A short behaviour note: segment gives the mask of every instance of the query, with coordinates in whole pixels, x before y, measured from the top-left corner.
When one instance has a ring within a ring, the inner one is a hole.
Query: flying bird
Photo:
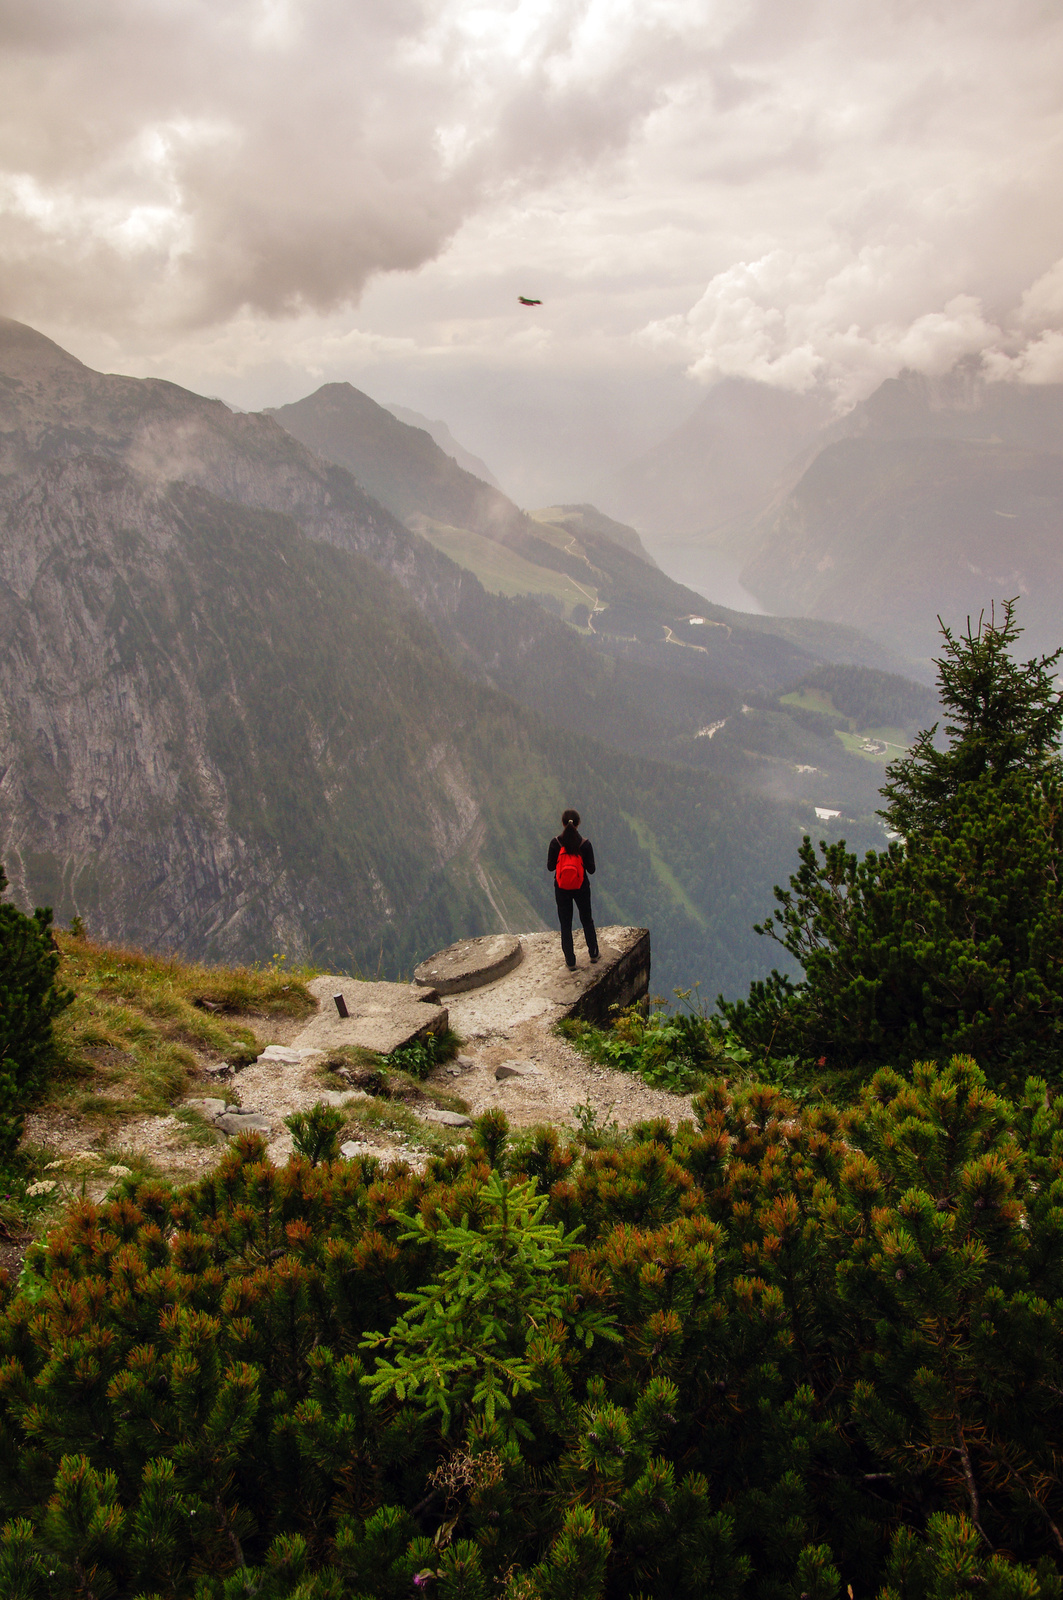
[[[542,303],[541,299],[530,298],[520,295],[518,297],[519,303],[525,306],[534,306],[541,305]]]

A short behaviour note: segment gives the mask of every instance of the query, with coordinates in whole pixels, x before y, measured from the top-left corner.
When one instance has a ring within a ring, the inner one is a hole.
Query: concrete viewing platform
[[[426,960],[421,984],[365,982],[345,976],[320,976],[308,985],[320,1008],[301,1028],[264,1048],[254,1064],[240,1071],[240,1104],[232,1103],[213,1079],[213,1093],[187,1102],[216,1128],[232,1136],[252,1130],[267,1135],[271,1158],[283,1161],[291,1151],[292,1139],[284,1120],[290,1113],[320,1103],[349,1110],[355,1125],[357,1104],[372,1097],[369,1086],[323,1087],[319,1076],[322,1060],[343,1046],[359,1046],[385,1056],[449,1025],[467,1041],[463,1053],[437,1068],[413,1114],[425,1125],[461,1130],[486,1109],[501,1108],[514,1127],[550,1123],[571,1126],[579,1109],[625,1125],[655,1115],[671,1121],[689,1113],[689,1100],[651,1087],[632,1074],[617,1072],[584,1059],[553,1031],[556,1023],[570,1016],[608,1025],[616,1010],[646,997],[650,984],[650,936],[646,929],[610,925],[599,929],[600,960],[592,965],[578,936],[576,970],[566,969],[557,931],[467,939]],[[370,1154],[386,1160],[426,1160],[428,1149],[406,1134],[366,1126],[342,1145],[343,1156]],[[445,997],[422,981],[434,972],[465,985]],[[433,1085],[456,1097],[461,1111],[431,1103]]]
[[[520,936],[523,957],[519,965],[479,987],[448,996],[450,1026],[468,1039],[492,1033],[504,1034],[535,1018],[548,1027],[567,1017],[580,1017],[601,1025],[609,1023],[611,1011],[643,998],[649,991],[650,961],[650,935],[647,929],[613,926],[599,929],[600,962],[591,965],[584,949],[578,949],[576,970],[566,969],[557,932],[537,932]]]
[[[293,1062],[352,1044],[385,1055],[450,1026],[467,1038],[503,1035],[536,1018],[548,1027],[566,1017],[581,1017],[601,1025],[609,1023],[611,1012],[648,994],[650,970],[650,935],[647,929],[612,926],[599,929],[600,961],[592,965],[583,949],[578,950],[576,970],[566,969],[557,932],[490,936],[460,941],[419,965],[415,984],[363,981],[341,976],[320,976],[308,984],[320,1008],[282,1054]]]
[[[314,979],[307,985],[321,1008],[293,1042],[292,1048],[304,1052],[328,1052],[348,1044],[386,1055],[433,1032],[441,1032],[448,1026],[448,1012],[433,990],[402,983],[370,982],[344,977],[323,976]],[[341,996],[347,1015],[342,1015],[334,997]]]

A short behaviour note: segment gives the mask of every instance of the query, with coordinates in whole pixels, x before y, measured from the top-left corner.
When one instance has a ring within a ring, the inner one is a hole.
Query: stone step
[[[428,1033],[445,1031],[449,1023],[448,1012],[431,993],[407,984],[368,982],[341,976],[322,976],[311,980],[308,986],[321,1008],[294,1040],[291,1049],[305,1056],[316,1051],[327,1053],[350,1045],[385,1055],[425,1037]],[[339,1014],[334,996],[341,995],[347,1016]]]
[[[514,1059],[504,1061],[496,1067],[494,1075],[496,1080],[501,1081],[515,1078],[538,1077],[542,1076],[541,1070],[531,1061]]]
[[[439,1108],[432,1107],[425,1109],[418,1109],[417,1113],[423,1120],[445,1126],[457,1128],[467,1128],[472,1126],[472,1120],[465,1114],[446,1110]]]
[[[230,1111],[215,1118],[214,1125],[229,1136],[234,1136],[244,1132],[258,1132],[269,1134],[272,1130],[272,1124],[268,1118],[259,1113],[251,1111]]]

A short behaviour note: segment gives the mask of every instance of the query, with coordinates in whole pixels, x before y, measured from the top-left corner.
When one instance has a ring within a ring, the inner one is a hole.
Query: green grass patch
[[[262,1046],[252,1022],[284,1016],[304,1017],[316,1009],[306,985],[310,972],[286,970],[282,963],[265,968],[214,968],[108,945],[60,931],[57,936],[62,960],[57,980],[75,990],[75,1003],[56,1020],[56,1068],[46,1097],[108,1126],[132,1115],[167,1113],[172,1101],[186,1092],[191,1074],[205,1061],[244,1065],[255,1059]]]
[[[374,1052],[359,1046],[342,1046],[331,1051],[324,1061],[320,1062],[314,1070],[314,1075],[324,1088],[341,1091],[351,1087],[353,1082],[363,1088],[366,1076],[383,1073],[382,1059]]]
[[[465,1130],[425,1123],[400,1101],[375,1099],[342,1108],[346,1118],[342,1140],[364,1138],[369,1131],[392,1135],[430,1153],[443,1153],[448,1149],[463,1142]]]
[[[383,1057],[356,1047],[345,1047],[342,1052],[338,1051],[318,1068],[317,1077],[324,1087],[340,1091],[358,1089],[380,1101],[413,1104],[428,1102],[439,1108],[464,1113],[468,1111],[468,1103],[448,1086],[424,1081],[418,1073],[405,1071],[395,1065],[395,1056]]]
[[[565,574],[536,565],[509,548],[475,532],[417,518],[416,530],[459,565],[474,574],[489,592],[511,597],[521,595],[549,595],[561,602],[567,616],[577,606],[595,606],[598,590],[591,584],[580,586]],[[568,541],[560,540],[562,550]]]
[[[786,705],[832,717],[840,716],[833,702],[831,695],[827,692],[809,687],[804,687],[799,690],[792,691],[779,697],[779,704]]]
[[[907,750],[909,742],[902,730],[894,727],[867,730],[859,734],[837,729],[835,735],[848,751],[876,765],[883,766],[898,759]],[[869,742],[886,746],[880,750],[870,750],[865,747]]]

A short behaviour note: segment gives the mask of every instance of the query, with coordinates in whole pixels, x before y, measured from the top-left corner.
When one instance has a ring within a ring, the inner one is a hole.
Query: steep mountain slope
[[[82,456],[5,483],[2,490],[0,809],[0,850],[22,899],[53,902],[62,921],[78,910],[99,933],[199,955],[260,959],[276,950],[392,973],[452,937],[548,919],[552,902],[541,856],[561,806],[576,793],[591,819],[603,864],[598,897],[601,918],[654,925],[658,976],[676,983],[706,973],[730,987],[756,957],[747,927],[766,891],[765,855],[781,868],[794,825],[766,805],[751,809],[721,781],[619,759],[601,746],[557,734],[494,691],[474,685],[452,666],[432,631],[394,583],[362,557],[305,538],[287,517],[248,511],[179,482],[160,490],[115,461]]]
[[[908,374],[889,382],[839,424],[787,497],[764,520],[741,578],[768,607],[854,624],[902,653],[925,658],[937,648],[936,614],[957,623],[995,598],[1021,596],[1027,647],[1047,651],[1060,641],[1059,615],[1063,594],[1063,387],[990,384],[964,366],[943,381]]]
[[[497,499],[434,448],[424,434],[401,426],[352,386],[334,383],[275,415],[334,459],[357,469],[417,529],[498,595],[529,597],[537,606],[499,606],[468,584],[450,622],[495,684],[569,731],[607,739],[622,750],[728,774],[772,796],[840,803],[857,815],[875,810],[878,776],[831,737],[817,739],[777,703],[777,696],[824,661],[851,662],[886,670],[900,670],[900,660],[853,629],[791,619],[746,616],[709,603],[649,563],[636,532],[587,505],[552,507],[526,517],[511,505],[503,516]],[[582,625],[584,640],[542,615],[542,607]],[[454,526],[451,519],[464,516],[481,530]]]
[[[320,455],[353,472],[361,484],[396,515],[438,543],[498,592],[519,593],[517,580],[507,586],[504,572],[486,572],[484,552],[458,537],[462,530],[503,546],[540,576],[528,576],[525,591],[549,605],[551,576],[566,579],[564,598],[553,602],[572,616],[575,606],[594,614],[592,632],[599,642],[674,672],[755,692],[769,692],[822,659],[852,661],[893,671],[902,663],[853,630],[812,628],[800,621],[750,617],[707,602],[703,596],[669,578],[648,559],[636,532],[587,505],[550,508],[532,517],[458,467],[424,433],[397,422],[391,414],[347,383],[327,384],[303,400],[267,413]],[[668,636],[693,613],[718,626],[681,665]]]
[[[117,462],[82,455],[2,486],[3,777],[0,787],[0,833],[10,876],[31,897],[53,900],[61,914],[78,910],[102,933],[203,953],[249,956],[270,946],[364,950],[371,935],[423,898],[428,880],[468,841],[479,820],[479,805],[445,709],[449,671],[437,642],[413,606],[367,560],[303,539],[289,519],[246,510],[180,483],[159,489]],[[424,740],[422,717],[440,729],[434,746]]]
[[[521,534],[526,517],[504,494],[456,464],[423,429],[410,427],[348,383],[328,383],[303,400],[268,411],[291,435],[322,456],[347,469],[371,495],[404,521],[420,514],[506,542]]]
[[[439,447],[462,468],[501,492],[502,487],[484,461],[463,447],[454,437],[445,421],[426,417],[421,413],[396,403],[387,402],[384,407],[400,421],[413,428],[427,432]]]
[[[1038,455],[1063,452],[1063,386],[990,382],[974,357],[939,378],[908,372],[883,383],[867,400],[832,422],[819,402],[738,379],[716,384],[690,420],[611,484],[607,503],[645,529],[661,559],[694,587],[728,596],[749,593],[768,610],[843,622],[865,631],[900,655],[923,661],[936,644],[934,617],[940,607],[978,610],[992,592],[994,578],[1032,596],[1044,582],[1054,585],[1051,560],[1043,553],[1037,497],[1047,521],[1060,516],[1053,490],[1032,488],[1024,509],[993,524],[969,525],[970,510],[996,495],[1003,479],[1016,469],[996,454],[1002,446]],[[936,473],[926,452],[900,453],[889,446],[951,440],[979,447],[962,456],[970,493],[956,492],[956,456],[941,450]],[[867,451],[836,456],[803,485],[819,454],[846,440],[864,441]],[[912,556],[925,563],[927,581],[906,569]],[[1029,462],[1028,473],[1047,482],[1052,469]],[[967,585],[957,574],[968,570],[987,583]],[[911,508],[924,499],[929,503],[911,526]],[[1056,608],[1056,591],[1051,586],[1043,609]],[[848,582],[857,583],[852,607],[846,603]]]
[[[349,476],[313,454],[269,417],[232,413],[222,402],[207,400],[168,382],[95,373],[32,328],[0,318],[0,473],[24,473],[44,463],[90,453],[121,461],[139,477],[160,486],[183,481],[250,508],[290,514],[309,536],[364,554],[397,577],[419,605],[443,622],[458,604],[461,573],[418,542]]]
[[[512,605],[485,594],[480,585],[366,494],[349,473],[317,456],[267,415],[240,415],[169,383],[96,374],[31,328],[0,319],[0,470],[25,474],[44,464],[89,452],[117,461],[157,488],[183,481],[251,509],[289,514],[307,536],[367,557],[399,582],[434,627],[454,662],[481,683],[491,683],[584,736],[608,726],[624,750],[669,757],[676,732],[689,740],[718,714],[721,696],[775,692],[821,660],[799,637],[824,634],[820,625],[782,624],[776,633],[761,632],[768,619],[744,619],[706,604],[595,530],[575,541],[565,532],[536,525],[484,485],[478,487],[508,507],[526,547],[581,585],[609,585],[611,623],[631,667],[619,678],[573,630],[536,607]],[[667,637],[687,614],[701,610],[717,626],[705,630],[697,648],[680,648]],[[435,463],[473,484],[423,436],[376,408],[395,437],[424,441]],[[838,629],[843,651],[851,637],[857,661],[870,645]],[[663,702],[669,678],[682,680],[666,706]],[[704,690],[700,702],[687,680]]]

